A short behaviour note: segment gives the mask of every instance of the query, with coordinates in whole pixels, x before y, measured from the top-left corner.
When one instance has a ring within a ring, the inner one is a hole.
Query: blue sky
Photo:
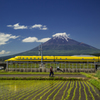
[[[0,0],[0,56],[4,56],[18,53],[29,50],[37,46],[42,42],[44,42],[51,38],[54,34],[59,33],[63,33],[70,34],[70,36],[69,37],[77,41],[85,43],[100,49],[99,40],[100,42],[100,0]]]

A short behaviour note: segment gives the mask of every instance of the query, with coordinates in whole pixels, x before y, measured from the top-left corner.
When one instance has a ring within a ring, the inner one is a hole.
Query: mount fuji
[[[51,39],[50,39],[46,42],[42,44],[43,55],[47,55],[48,56],[52,55],[57,56],[55,55],[59,56],[63,55],[61,56],[80,55],[84,55],[96,53],[100,53],[100,50],[87,44],[80,42],[78,42],[68,37],[70,36],[65,33],[58,33],[54,35],[53,35]],[[27,51],[20,55],[38,55],[38,53],[39,47],[35,47],[37,48],[33,48],[32,50]]]

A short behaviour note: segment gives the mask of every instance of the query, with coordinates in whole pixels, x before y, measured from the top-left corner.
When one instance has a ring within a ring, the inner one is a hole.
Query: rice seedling
[[[81,85],[79,81],[79,100],[81,100]]]
[[[55,89],[54,90],[47,98],[46,100],[48,100],[51,95],[63,84],[63,82]]]
[[[54,96],[53,99],[54,100],[55,100],[55,98],[63,87],[64,87],[66,83],[66,81],[63,85]]]
[[[91,91],[90,92],[90,87],[85,83],[87,82],[84,82],[85,84],[88,88],[89,93],[90,93],[93,100],[95,100],[93,95]]]
[[[84,88],[84,91],[86,99],[84,100],[88,100],[87,94],[86,91],[85,86],[83,82],[81,82]]]
[[[66,88],[63,93],[61,100],[63,100],[65,95],[66,90],[67,91],[70,81],[67,83],[67,84]]]
[[[70,94],[71,91],[74,86],[74,82],[75,81],[71,82],[69,90],[66,92],[68,92],[67,97],[63,100],[67,100],[69,98]]]
[[[74,100],[75,95],[77,87],[77,80],[76,82],[76,86],[74,90],[73,96],[71,100]]]

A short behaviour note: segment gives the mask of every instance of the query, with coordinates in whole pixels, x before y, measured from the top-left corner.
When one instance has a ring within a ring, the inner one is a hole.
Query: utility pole
[[[41,67],[42,65],[42,42],[41,44]]]
[[[42,45],[39,45],[38,50],[38,56],[40,56],[41,46]]]
[[[42,60],[43,56],[42,58],[42,42],[41,45],[39,47],[38,55],[40,56],[41,56],[41,68],[43,64]],[[40,54],[41,54],[41,55],[40,55]]]

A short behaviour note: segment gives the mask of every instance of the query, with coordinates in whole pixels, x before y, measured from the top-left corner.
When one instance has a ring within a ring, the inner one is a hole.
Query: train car
[[[15,61],[15,57],[5,60],[5,62],[10,61]]]
[[[87,57],[73,56],[55,56],[55,62],[98,62],[98,60],[99,58],[95,56],[91,57]]]
[[[11,58],[5,61],[27,61],[40,62],[41,60],[41,56],[17,56],[13,58]],[[43,56],[42,59],[42,61],[46,62],[44,61],[49,62],[54,62],[55,59],[54,58],[56,57],[52,56]]]
[[[98,62],[100,62],[100,55],[98,58]]]
[[[43,61],[46,62],[54,62],[55,61],[55,57],[53,56],[43,56]]]
[[[41,56],[16,56],[15,59],[15,61],[32,61],[37,62],[41,61]]]
[[[84,56],[43,56],[42,59],[42,61],[47,62],[100,62],[100,57],[93,56],[89,57],[84,57],[86,56],[82,57]],[[8,61],[30,61],[37,62],[41,62],[41,56],[18,56],[5,60]]]

